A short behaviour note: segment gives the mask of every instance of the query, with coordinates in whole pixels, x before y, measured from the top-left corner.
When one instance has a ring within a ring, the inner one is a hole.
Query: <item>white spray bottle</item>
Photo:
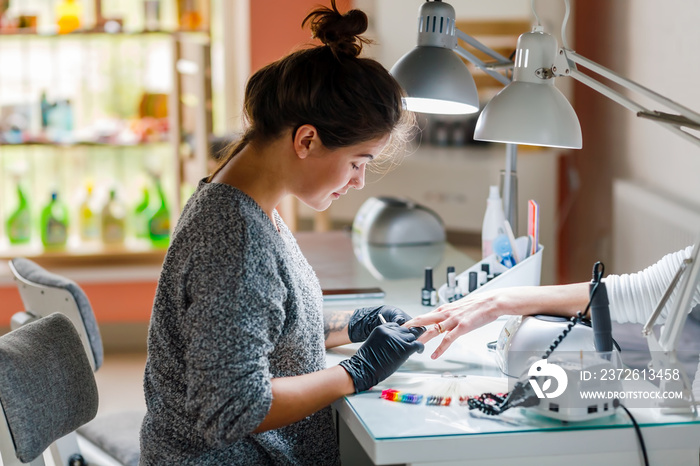
[[[491,185],[489,191],[489,196],[487,200],[487,205],[483,222],[481,235],[482,241],[482,259],[487,257],[493,253],[492,242],[499,234],[499,228],[502,228],[505,220],[503,205],[498,185]]]

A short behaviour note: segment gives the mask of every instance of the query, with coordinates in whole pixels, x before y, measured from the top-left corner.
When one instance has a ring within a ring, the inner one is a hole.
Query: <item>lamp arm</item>
[[[654,311],[645,324],[641,332],[647,339],[652,356],[655,351],[667,353],[674,353],[677,348],[679,338],[691,307],[700,282],[700,239],[695,244],[690,257],[682,261],[677,272],[672,279]],[[669,311],[668,315],[658,339],[653,333],[652,328],[665,305],[675,289],[679,289],[679,295],[673,306]]]
[[[455,32],[456,36],[476,49],[495,59],[496,63],[486,63],[464,48],[458,45],[454,50],[459,55],[504,85],[508,85],[512,80],[496,71],[496,69],[512,69],[513,62],[457,28],[455,28]]]
[[[465,33],[459,29],[455,27],[455,33],[458,39],[462,40],[478,50],[485,53],[494,59],[499,63],[504,65],[508,65],[512,68],[513,64],[512,60],[500,54],[494,50],[479,41],[473,37]]]
[[[513,80],[495,70],[499,69],[512,70],[513,62],[476,39],[455,27],[456,36],[473,47],[494,59],[494,63],[486,63],[459,45],[453,50],[459,55],[507,87]],[[517,177],[517,144],[506,144],[506,154],[502,196],[504,204],[504,213],[514,232],[517,233],[518,225],[518,209],[517,188],[514,184]]]
[[[664,105],[682,115],[685,115],[696,124],[700,124],[700,114],[660,94],[641,85],[623,77],[616,73],[571,50],[564,49],[566,56],[574,62],[626,88]]]
[[[677,271],[668,286],[664,294],[659,301],[656,308],[643,327],[642,332],[643,336],[648,336],[652,331],[652,329],[666,304],[670,298],[684,272],[692,262],[691,259],[688,258],[682,261]]]
[[[640,117],[650,119],[659,123],[663,123],[666,128],[689,141],[700,146],[700,137],[683,130],[683,126],[700,130],[700,114],[624,77],[568,49],[561,49],[552,70],[555,76],[569,76],[626,108],[634,112]],[[677,115],[648,109],[626,96],[577,69],[577,64],[611,81],[625,89],[636,93],[677,112]]]
[[[676,350],[679,338],[686,321],[693,302],[694,295],[700,282],[700,240],[694,246],[692,254],[690,258],[691,263],[679,287],[680,294],[678,300],[670,311],[659,338],[659,344],[665,351]]]
[[[690,381],[683,366],[679,361],[677,354],[677,348],[681,332],[686,322],[693,299],[700,282],[700,239],[695,244],[690,258],[683,261],[657,308],[644,327],[643,333],[647,340],[651,356],[650,366],[653,370],[666,372],[671,371],[679,374],[679,378],[661,379],[659,385],[660,392],[679,391],[683,394],[682,398],[660,400],[659,405],[662,413],[686,413],[691,411],[697,413],[695,409],[696,404]],[[677,286],[680,295],[674,305],[670,310],[666,322],[662,328],[658,340],[651,328],[663,304]]]

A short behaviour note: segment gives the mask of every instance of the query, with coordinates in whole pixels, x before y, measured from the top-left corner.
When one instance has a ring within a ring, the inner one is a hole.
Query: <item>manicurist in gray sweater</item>
[[[341,396],[369,389],[395,371],[412,353],[422,350],[418,330],[399,326],[410,318],[400,309],[384,306],[323,316],[320,283],[275,208],[285,196],[292,195],[319,212],[352,188],[362,189],[367,163],[388,157],[412,129],[413,117],[402,110],[400,86],[377,61],[359,57],[364,41],[360,36],[367,28],[367,16],[357,9],[341,15],[332,0],[330,8],[318,8],[303,20],[323,45],[299,50],[253,74],[246,87],[245,102],[246,131],[210,177],[202,181],[181,214],[164,262],[152,310],[144,384],[147,412],[141,430],[141,465],[326,465],[339,463],[338,447],[329,405]],[[325,349],[350,342],[364,342],[354,356],[333,367],[325,368]],[[389,323],[380,324],[379,314]]]

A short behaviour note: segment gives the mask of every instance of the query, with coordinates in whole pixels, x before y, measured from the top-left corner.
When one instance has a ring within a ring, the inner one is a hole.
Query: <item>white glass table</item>
[[[439,377],[445,372],[464,375],[498,388],[506,385],[486,344],[496,339],[504,322],[499,320],[463,336],[438,360],[432,361],[428,356],[437,345],[437,338],[429,342],[424,353],[412,356],[397,373],[370,391],[345,397],[335,403],[343,464],[382,464],[501,465],[509,461],[522,465],[565,464],[569,466],[599,464],[632,465],[643,463],[638,440],[629,417],[620,409],[612,416],[584,422],[568,423],[526,413],[525,409],[515,408],[497,417],[486,416],[453,402],[450,406],[429,406],[423,403],[417,405],[387,401],[380,397],[381,389],[408,387],[420,380]],[[399,306],[414,317],[431,309],[420,304],[420,290],[423,285],[422,266],[399,256],[412,254],[410,250],[380,251],[383,257],[404,262],[396,271],[380,266],[389,276],[394,272],[401,278],[389,278],[359,263],[353,252],[350,235],[342,232],[319,234],[297,234],[297,241],[315,270],[324,288],[338,288],[380,286],[386,293],[383,303]],[[700,420],[690,415],[662,415],[654,408],[631,409],[641,428],[651,464],[676,465],[697,464],[700,451]],[[434,268],[435,288],[445,281],[446,266],[453,265],[458,272],[469,268],[475,261],[446,244]],[[328,350],[328,364],[334,364],[354,354],[357,344]],[[367,300],[327,304],[348,309],[370,305]]]

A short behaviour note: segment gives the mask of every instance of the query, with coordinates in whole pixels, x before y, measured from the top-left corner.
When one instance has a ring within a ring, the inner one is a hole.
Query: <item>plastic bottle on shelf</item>
[[[42,209],[41,216],[41,238],[42,242],[46,248],[61,248],[66,246],[68,225],[68,210],[58,197],[58,193],[53,190],[49,203]]]
[[[489,191],[489,196],[487,200],[487,205],[483,221],[481,234],[482,242],[482,259],[490,256],[493,252],[492,242],[499,234],[499,229],[502,229],[505,221],[505,217],[502,200],[500,196],[498,185],[491,185]]]
[[[79,207],[79,231],[81,240],[85,242],[92,242],[98,240],[100,235],[99,215],[95,208],[94,203],[93,187],[92,183],[87,183],[85,187],[85,196]]]
[[[177,6],[180,30],[193,31],[201,29],[204,25],[203,10],[204,3],[199,0],[177,0]]]
[[[117,197],[116,189],[112,188],[109,194],[109,199],[102,209],[102,242],[109,245],[119,244],[123,243],[125,238],[125,209],[123,204]]]
[[[134,209],[131,220],[131,229],[135,237],[141,239],[149,239],[149,223],[150,217],[149,213],[150,197],[150,193],[147,185],[144,184],[142,188],[142,194],[141,199]]]
[[[31,238],[31,215],[30,206],[26,195],[22,187],[19,178],[16,182],[17,198],[17,206],[7,219],[6,226],[7,235],[10,243],[14,245],[28,243]]]
[[[150,218],[148,223],[149,231],[149,236],[153,245],[156,247],[168,247],[170,236],[170,212],[167,203],[166,197],[163,191],[160,179],[159,177],[155,177],[155,183],[160,202],[160,205]]]
[[[80,28],[82,12],[82,4],[77,0],[61,0],[56,6],[56,14],[58,30],[58,34],[66,34],[74,31]]]

